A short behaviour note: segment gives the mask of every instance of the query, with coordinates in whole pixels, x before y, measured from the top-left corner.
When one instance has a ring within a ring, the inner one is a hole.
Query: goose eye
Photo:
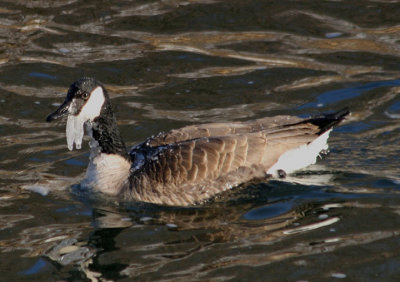
[[[82,97],[86,100],[89,96],[90,95],[86,92],[85,91],[82,95]]]

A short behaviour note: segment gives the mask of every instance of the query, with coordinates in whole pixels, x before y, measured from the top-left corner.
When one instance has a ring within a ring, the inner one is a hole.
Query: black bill
[[[69,106],[70,108],[71,101],[67,100],[56,110],[56,111],[47,116],[46,121],[49,122],[50,122],[56,119],[66,115],[68,114]]]

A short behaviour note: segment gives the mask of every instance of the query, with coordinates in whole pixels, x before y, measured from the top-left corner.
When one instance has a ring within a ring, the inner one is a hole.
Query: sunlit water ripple
[[[396,1],[307,1],[290,2],[274,1],[216,1],[212,0],[176,1],[18,1],[3,1],[0,5],[0,146],[0,269],[4,281],[39,280],[171,280],[314,281],[341,279],[352,281],[397,281],[400,276],[400,183],[399,170],[400,110],[399,49],[400,29],[397,12],[400,6]],[[126,143],[132,145],[155,133],[194,123],[241,120],[279,114],[309,115],[350,106],[352,116],[331,134],[330,153],[313,166],[279,181],[250,183],[224,193],[203,206],[187,208],[169,208],[140,203],[115,203],[106,199],[91,199],[77,189],[88,162],[88,145],[80,151],[69,152],[66,147],[64,123],[47,124],[44,117],[58,106],[71,82],[84,75],[96,76],[109,90]]]

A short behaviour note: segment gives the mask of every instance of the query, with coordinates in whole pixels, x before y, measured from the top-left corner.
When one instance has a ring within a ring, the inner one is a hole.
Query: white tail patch
[[[98,87],[93,90],[88,100],[82,108],[79,115],[75,115],[69,114],[67,121],[66,130],[67,144],[69,150],[73,150],[74,142],[77,150],[81,148],[82,141],[84,134],[84,123],[87,121],[92,120],[100,115],[101,109],[103,105],[105,100],[103,91],[101,87]],[[70,106],[73,107],[75,106],[74,100]]]
[[[279,160],[266,172],[274,176],[278,176],[277,171],[281,169],[287,173],[291,173],[295,171],[316,163],[317,158],[322,150],[327,150],[328,148],[327,141],[332,128],[321,135],[316,139],[310,143],[309,143],[288,151],[280,156]]]

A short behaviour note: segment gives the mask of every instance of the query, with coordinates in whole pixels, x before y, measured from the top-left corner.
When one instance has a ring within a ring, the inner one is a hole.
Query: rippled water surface
[[[3,0],[0,5],[0,274],[3,281],[25,281],[167,280],[318,281],[399,281],[400,273],[400,144],[400,45],[399,4],[394,1],[224,1],[211,0],[165,1],[41,1]],[[71,82],[85,75],[94,76],[103,82],[109,90],[126,144],[132,145],[155,133],[194,123],[242,120],[277,114],[308,115],[350,106],[353,115],[330,135],[330,153],[316,164],[282,181],[268,181],[247,184],[225,193],[206,205],[189,208],[170,208],[136,203],[122,205],[111,201],[91,200],[75,191],[88,163],[88,147],[86,142],[82,150],[69,152],[66,146],[64,121],[48,125],[44,118],[60,104]]]

